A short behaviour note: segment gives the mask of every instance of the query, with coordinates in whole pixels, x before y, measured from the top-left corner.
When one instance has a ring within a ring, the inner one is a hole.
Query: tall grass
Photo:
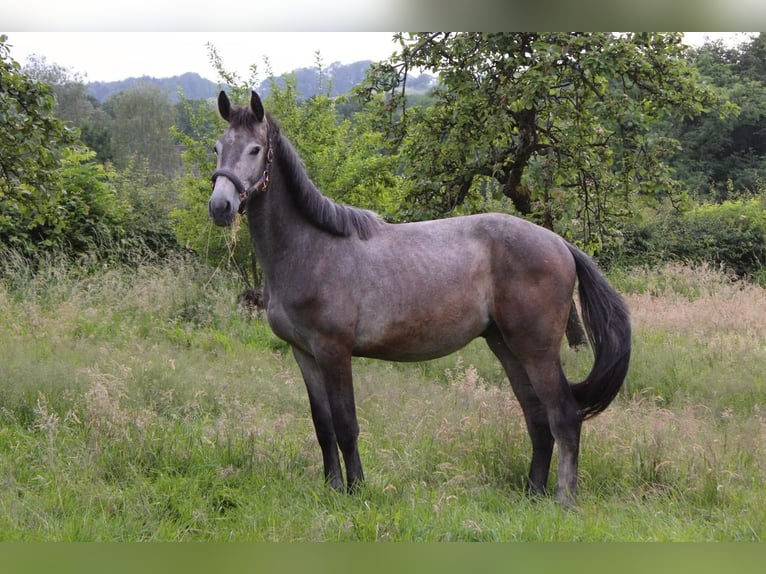
[[[766,288],[743,282],[707,266],[691,268],[673,264],[653,272],[634,270],[629,274],[614,278],[616,284],[628,293],[628,302],[633,314],[634,327],[638,333],[634,346],[635,357],[629,378],[629,387],[633,393],[644,392],[667,405],[669,401],[704,405],[718,414],[736,407],[743,414],[751,414],[766,405],[766,376],[762,367],[766,349]]]
[[[762,483],[766,477],[764,383],[758,366],[766,360],[766,293],[760,288],[735,282],[714,270],[673,267],[612,277],[627,296],[635,327],[634,356],[626,389],[607,411],[586,425],[583,435],[579,508],[569,513],[548,499],[528,499],[523,490],[531,452],[521,412],[497,363],[480,340],[457,354],[431,363],[399,364],[360,360],[355,362],[361,452],[368,482],[359,494],[345,497],[323,485],[321,460],[300,375],[288,351],[261,320],[236,307],[236,279],[181,259],[131,268],[88,270],[52,261],[31,273],[20,258],[5,261],[0,303],[0,540],[761,540],[766,533]],[[590,353],[563,350],[568,377],[579,379],[591,368]]]

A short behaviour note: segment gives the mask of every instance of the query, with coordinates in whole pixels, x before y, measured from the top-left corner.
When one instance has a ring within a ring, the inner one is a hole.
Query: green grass
[[[326,487],[302,380],[289,352],[261,320],[237,309],[235,280],[179,259],[165,265],[91,272],[50,264],[34,275],[17,262],[7,266],[0,292],[0,540],[248,540],[566,541],[659,540],[762,540],[766,534],[766,508],[762,502],[766,468],[766,393],[760,367],[766,359],[766,291],[733,282],[714,271],[676,267],[612,278],[627,295],[634,318],[634,353],[627,387],[607,411],[585,425],[581,453],[579,505],[567,512],[548,499],[528,499],[523,490],[531,452],[521,413],[498,364],[479,340],[451,357],[424,364],[398,364],[361,360],[355,362],[361,452],[368,481],[358,495],[339,495]],[[591,366],[590,352],[564,350],[565,369],[572,380],[583,376]]]

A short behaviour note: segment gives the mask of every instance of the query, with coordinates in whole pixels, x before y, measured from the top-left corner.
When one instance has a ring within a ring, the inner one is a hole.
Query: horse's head
[[[268,121],[265,117],[263,105],[258,94],[253,91],[249,107],[232,107],[226,93],[221,91],[218,97],[218,107],[220,115],[230,124],[216,144],[217,166],[212,178],[213,188],[209,204],[209,213],[214,223],[223,226],[231,224],[237,212],[243,213],[245,206],[252,195],[265,191],[268,186],[272,151],[268,136]]]

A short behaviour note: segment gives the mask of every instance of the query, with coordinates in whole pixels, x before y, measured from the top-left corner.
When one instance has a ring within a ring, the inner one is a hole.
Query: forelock
[[[250,108],[246,106],[239,106],[232,109],[229,119],[230,126],[234,128],[253,128],[259,123]]]

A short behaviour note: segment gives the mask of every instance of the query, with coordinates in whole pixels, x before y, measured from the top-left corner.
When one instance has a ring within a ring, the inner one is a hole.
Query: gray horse
[[[352,381],[352,355],[396,361],[420,361],[450,354],[482,336],[501,363],[522,406],[533,449],[527,490],[535,494],[545,493],[555,441],[559,449],[557,500],[568,507],[574,503],[582,421],[603,411],[619,391],[628,370],[631,340],[629,313],[620,295],[608,284],[589,257],[550,231],[510,215],[485,214],[406,224],[388,224],[371,212],[335,203],[321,194],[310,180],[296,152],[253,91],[249,107],[232,106],[225,92],[218,94],[219,114],[230,124],[216,144],[217,163],[208,213],[217,225],[230,225],[238,212],[247,214],[253,247],[266,279],[266,318],[275,334],[289,343],[304,378],[327,482],[338,490],[344,485],[338,450],[342,453],[350,492],[364,479],[357,443],[359,433]],[[584,322],[594,351],[594,367],[583,383],[569,384],[560,364],[560,351],[577,279]]]

